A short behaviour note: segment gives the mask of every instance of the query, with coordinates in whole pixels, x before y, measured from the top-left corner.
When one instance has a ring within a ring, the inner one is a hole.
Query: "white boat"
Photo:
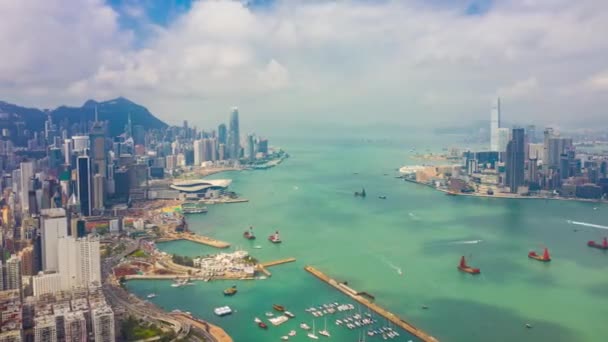
[[[292,330],[287,334],[292,337],[295,336],[296,336],[296,330]]]
[[[262,322],[261,319],[260,319],[257,317],[255,317],[254,320],[255,323],[259,323]]]
[[[267,312],[264,314],[268,317],[272,317],[275,315],[271,312]]]
[[[232,313],[232,310],[227,306],[222,306],[224,307],[219,307],[214,309],[214,313],[219,316],[221,317],[222,316],[228,315]]]
[[[305,323],[301,323],[300,325],[300,329],[301,328],[304,330],[310,330],[310,326],[309,326]]]
[[[319,334],[323,336],[329,337],[331,336],[328,330],[327,329],[327,319],[325,319],[325,324],[324,329],[319,331]]]
[[[283,315],[275,317],[269,319],[269,320],[273,325],[277,326],[286,322],[287,320],[288,322],[288,317],[287,317]]]
[[[285,316],[286,316],[290,318],[295,318],[295,315],[289,311],[286,311],[284,312]]]
[[[262,246],[258,245],[257,245],[252,248],[256,249],[262,249]]]
[[[146,296],[148,299],[155,298],[157,295],[155,293],[151,293]]]
[[[286,336],[282,336],[281,339],[282,340],[284,341],[289,340],[289,337],[285,335]]]
[[[310,338],[316,340],[320,338],[315,334],[315,323],[313,320],[313,328],[312,332],[310,332],[306,335]]]

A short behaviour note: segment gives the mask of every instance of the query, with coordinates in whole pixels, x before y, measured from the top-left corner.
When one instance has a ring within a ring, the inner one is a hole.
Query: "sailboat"
[[[331,336],[327,329],[327,318],[325,318],[325,322],[324,329],[319,331],[319,334],[323,336],[329,337]]]
[[[309,338],[317,340],[318,339],[320,338],[314,333],[316,332],[315,327],[315,323],[313,319],[313,328],[311,333],[310,331],[307,335]]]

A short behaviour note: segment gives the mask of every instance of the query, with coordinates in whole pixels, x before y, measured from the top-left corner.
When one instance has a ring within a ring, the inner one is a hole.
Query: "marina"
[[[386,319],[392,323],[419,338],[425,342],[437,342],[438,340],[434,337],[419,329],[398,316],[379,306],[363,296],[358,292],[347,286],[343,283],[341,283],[331,278],[315,268],[311,266],[306,266],[305,270],[324,282],[337,289],[348,296]]]

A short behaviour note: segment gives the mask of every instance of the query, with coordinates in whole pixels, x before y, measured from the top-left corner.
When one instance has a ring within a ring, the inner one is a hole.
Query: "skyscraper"
[[[226,144],[227,133],[227,129],[225,123],[224,125],[223,123],[218,126],[218,143],[221,144]]]
[[[254,136],[251,134],[250,133],[247,137],[247,156],[250,162],[253,162],[255,159],[255,147]]]
[[[507,145],[506,160],[506,179],[505,183],[510,189],[510,193],[516,193],[519,186],[524,185],[524,176],[525,154],[524,137],[525,133],[523,128],[514,128],[512,131],[512,138]]]
[[[228,154],[230,159],[238,160],[240,157],[240,142],[239,119],[239,115],[238,108],[234,107],[232,110],[230,119],[228,137]]]
[[[93,178],[93,199],[92,208],[97,209],[104,209],[105,191],[105,177],[100,174],[96,174]]]
[[[543,138],[544,136],[543,145],[544,145],[542,159],[543,169],[543,173],[546,175],[550,174],[549,173],[549,141],[553,136],[553,129],[549,127],[547,127],[544,131],[544,133]]]
[[[91,167],[90,158],[86,156],[79,156],[77,162],[77,186],[79,202],[82,215],[87,216],[91,216],[91,179],[92,181],[91,172]]]
[[[20,165],[20,180],[21,198],[20,196],[22,212],[27,213],[29,212],[29,191],[32,190],[31,185],[31,179],[34,175],[34,166],[33,162],[29,161],[30,162],[22,162]]]
[[[45,271],[58,271],[58,239],[68,236],[68,228],[65,210],[61,208],[41,210],[41,240],[42,269]]]
[[[99,342],[111,342],[115,341],[114,322],[114,314],[112,310],[109,306],[105,305],[91,310],[93,332],[94,334],[94,341]]]
[[[4,285],[4,290],[9,290],[13,289],[21,291],[22,286],[21,262],[19,258],[15,255],[7,260],[5,268],[5,276],[6,282]]]
[[[490,133],[491,134],[490,149],[492,151],[499,151],[499,135],[498,130],[500,127],[501,114],[500,101],[499,97],[492,106],[491,112]]]
[[[498,141],[497,152],[506,152],[508,142],[510,141],[511,137],[511,130],[507,128],[498,128]]]
[[[201,166],[201,165],[204,160],[204,142],[201,138],[200,140],[196,140],[193,142],[194,158],[194,166]]]

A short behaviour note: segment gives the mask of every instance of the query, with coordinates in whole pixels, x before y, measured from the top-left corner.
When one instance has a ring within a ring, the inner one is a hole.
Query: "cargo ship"
[[[466,264],[466,261],[465,256],[462,256],[460,262],[459,266],[458,264],[458,269],[463,272],[476,275],[476,274],[480,274],[480,269],[478,268],[471,267]]]
[[[282,242],[279,236],[279,232],[277,231],[276,230],[275,234],[269,236],[268,240],[273,243],[280,243]]]
[[[608,250],[608,238],[604,237],[603,240],[603,242],[601,244],[597,243],[594,241],[588,241],[587,245],[590,247],[591,247],[604,250]]]
[[[254,227],[250,226],[248,231],[246,231],[243,233],[243,237],[249,240],[253,240],[256,239],[256,238],[253,232],[253,228]]]
[[[544,248],[544,251],[542,255],[538,255],[535,251],[530,251],[528,255],[529,258],[544,262],[548,262],[552,260],[551,259],[548,249],[549,248]]]

